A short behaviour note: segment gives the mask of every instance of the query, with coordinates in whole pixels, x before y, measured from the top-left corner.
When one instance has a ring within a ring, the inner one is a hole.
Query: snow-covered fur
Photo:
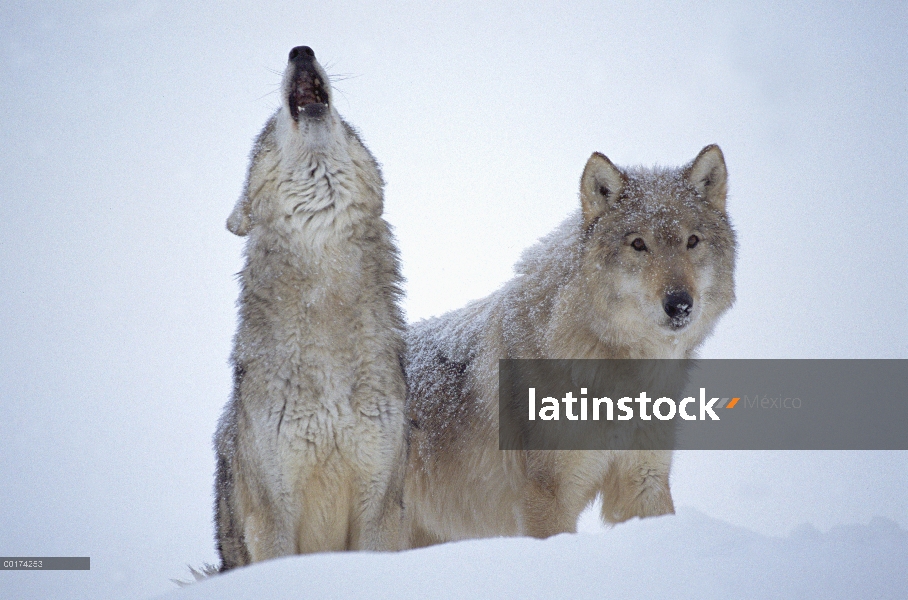
[[[463,308],[411,326],[407,341],[408,415],[411,421],[411,446],[405,490],[409,543],[414,547],[458,539],[510,535],[546,536],[575,531],[578,514],[601,493],[603,518],[607,523],[674,512],[669,486],[671,451],[501,451],[498,445],[498,359],[518,358],[690,358],[734,300],[735,237],[725,210],[727,174],[723,156],[718,146],[708,146],[689,164],[680,168],[618,169],[603,154],[592,154],[581,177],[581,209],[524,254],[515,278],[494,293]]]
[[[226,406],[215,437],[217,458],[215,518],[221,570],[288,554],[353,549],[383,550],[400,548],[403,473],[406,451],[405,384],[402,366],[404,322],[398,304],[401,293],[398,255],[389,226],[383,219],[383,180],[377,163],[353,129],[341,119],[333,106],[328,78],[308,47],[293,48],[284,78],[281,106],[267,123],[253,146],[245,189],[227,223],[230,232],[247,237],[244,268],[240,273],[239,322],[231,360],[235,373],[233,397]]]

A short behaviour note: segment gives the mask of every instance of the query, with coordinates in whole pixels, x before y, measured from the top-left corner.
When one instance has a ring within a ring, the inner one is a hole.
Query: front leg
[[[560,451],[529,451],[526,458],[527,478],[523,504],[525,534],[539,538],[545,538],[562,533],[576,533],[578,516],[595,495],[595,480],[589,481],[584,475],[582,461],[578,461],[579,454]]]
[[[672,451],[629,450],[617,452],[604,478],[601,490],[602,498],[602,520],[608,523],[619,523],[634,517],[648,517],[674,513],[674,507],[669,486],[669,477],[672,455]]]

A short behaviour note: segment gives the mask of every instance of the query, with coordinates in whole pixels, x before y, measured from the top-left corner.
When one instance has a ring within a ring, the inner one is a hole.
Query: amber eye
[[[695,235],[691,235],[688,239],[687,244],[687,248],[690,249],[694,248],[699,243],[700,239]]]
[[[648,249],[643,239],[638,237],[634,239],[631,245],[636,251],[644,251]]]

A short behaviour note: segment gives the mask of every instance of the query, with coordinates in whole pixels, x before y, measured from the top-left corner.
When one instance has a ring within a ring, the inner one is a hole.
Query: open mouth
[[[305,69],[298,69],[288,99],[290,113],[294,121],[298,121],[301,114],[308,116],[317,117],[323,114],[328,105],[329,95],[324,83],[318,73]]]

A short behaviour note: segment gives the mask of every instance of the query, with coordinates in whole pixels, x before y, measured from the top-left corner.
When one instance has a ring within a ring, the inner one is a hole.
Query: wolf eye
[[[688,239],[687,244],[687,248],[690,249],[694,248],[698,244],[700,240],[698,236],[694,235],[691,235]]]
[[[638,237],[639,238],[635,238],[631,244],[634,250],[639,251],[644,251],[648,249],[643,239]]]

